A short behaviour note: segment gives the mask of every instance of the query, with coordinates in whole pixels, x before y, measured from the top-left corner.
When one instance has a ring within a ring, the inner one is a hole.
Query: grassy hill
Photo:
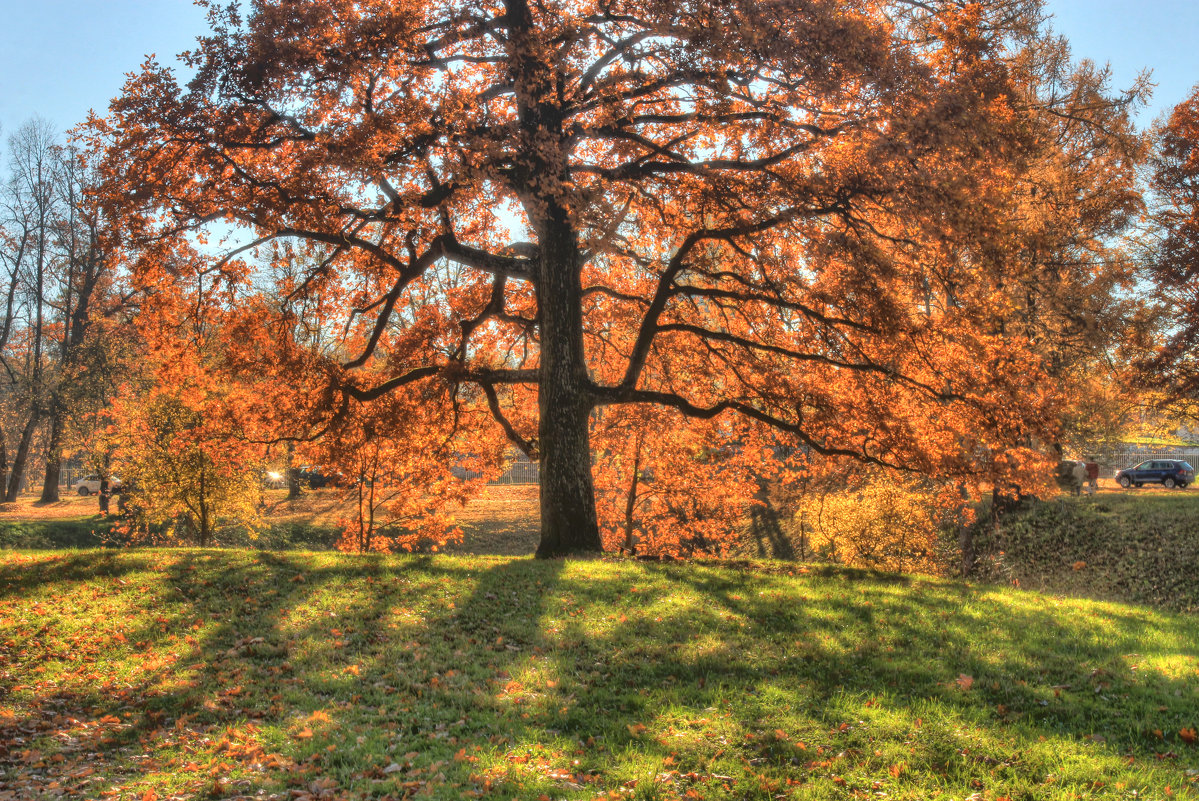
[[[490,557],[351,557],[329,554],[173,550],[110,552],[0,552],[0,798],[338,798],[987,799],[1161,798],[1199,796],[1199,620],[1194,616],[956,582],[774,564],[758,566],[660,565],[612,561],[550,562]]]
[[[1067,497],[1035,503],[1004,520],[1000,539],[988,542],[994,558],[984,575],[995,580],[1054,593],[1138,603],[1176,611],[1199,613],[1199,492],[1146,489],[1101,493],[1093,497]]]

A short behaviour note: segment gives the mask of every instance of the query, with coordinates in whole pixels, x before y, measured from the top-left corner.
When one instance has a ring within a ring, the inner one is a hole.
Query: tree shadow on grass
[[[749,536],[756,546],[758,557],[793,561],[798,557],[791,539],[783,527],[782,516],[774,504],[768,492],[761,492],[758,497],[760,504],[751,507],[748,528]]]
[[[22,698],[16,713],[0,718],[0,798],[65,794],[88,798],[106,786],[147,786],[220,796],[265,788],[320,797],[397,795],[441,781],[423,775],[435,763],[451,764],[456,751],[504,730],[506,670],[515,659],[540,650],[536,596],[554,578],[554,563],[542,563],[544,572],[513,571],[505,562],[480,571],[425,557],[395,559],[297,556],[271,553],[162,551],[56,558],[0,567],[0,586],[14,603],[51,586],[66,607],[80,594],[100,604],[117,595],[110,613],[90,620],[89,630],[69,632],[68,609],[55,607],[48,622],[26,631],[0,681],[1,695]],[[469,792],[470,771],[448,784]],[[135,751],[151,755],[143,761],[130,756]],[[77,650],[82,639],[96,646]]]
[[[188,551],[77,555],[0,566],[0,620],[36,602],[44,609],[31,640],[9,647],[0,696],[14,714],[0,719],[0,798],[93,797],[110,786],[202,797],[431,798],[587,798],[623,787],[630,792],[749,798],[852,788],[856,773],[899,763],[937,773],[950,791],[1031,787],[1056,770],[1060,781],[1103,782],[1130,757],[1145,764],[1145,782],[1185,781],[1175,732],[1184,725],[1194,680],[1161,668],[1199,658],[1193,621],[1105,607],[1060,607],[1036,595],[997,598],[989,588],[833,570],[793,576],[709,566]],[[1047,755],[1054,750],[1077,757],[1063,768]],[[903,792],[902,775],[889,788]]]

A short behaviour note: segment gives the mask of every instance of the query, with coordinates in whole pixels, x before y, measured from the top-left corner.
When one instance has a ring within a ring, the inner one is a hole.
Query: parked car
[[[86,496],[100,492],[101,476],[93,474],[80,479],[71,485],[71,489],[76,491],[79,495]],[[110,492],[116,492],[122,487],[121,480],[115,476],[109,477],[109,486]]]
[[[1161,483],[1165,488],[1185,487],[1194,481],[1195,475],[1194,469],[1189,463],[1179,460],[1158,459],[1145,461],[1133,467],[1118,471],[1116,475],[1116,481],[1122,487],[1127,489],[1131,486],[1141,487],[1146,483]]]

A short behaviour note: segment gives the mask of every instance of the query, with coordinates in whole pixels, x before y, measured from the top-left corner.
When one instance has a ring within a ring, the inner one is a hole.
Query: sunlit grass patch
[[[600,798],[722,799],[971,798],[982,799],[1167,798],[1198,794],[1199,622],[1192,616],[950,581],[774,564],[759,568],[613,561],[553,562],[477,557],[349,557],[333,554],[174,550],[61,554],[8,552],[0,559],[0,799],[171,796],[293,798]]]

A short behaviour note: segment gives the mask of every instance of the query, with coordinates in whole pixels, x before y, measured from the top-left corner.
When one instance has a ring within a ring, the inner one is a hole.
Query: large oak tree
[[[93,129],[110,144],[110,194],[144,255],[137,272],[146,287],[160,279],[176,241],[217,225],[253,232],[251,245],[304,247],[311,267],[279,284],[272,323],[260,302],[254,308],[287,353],[297,304],[315,297],[338,306],[339,343],[293,365],[326,382],[330,402],[310,408],[313,427],[391,394],[418,391],[432,402],[486,407],[511,440],[541,461],[541,556],[600,549],[589,438],[599,408],[664,407],[677,419],[727,420],[724,432],[745,424],[776,432],[802,450],[950,476],[998,479],[1018,472],[1051,419],[1054,401],[1025,338],[998,329],[1012,253],[1003,217],[1032,141],[1008,61],[1037,24],[1035,3],[989,0],[979,3],[827,0],[256,0],[246,15],[212,6],[212,31],[188,57],[195,75],[183,86],[172,72],[150,61]],[[242,276],[236,250],[208,264],[214,275]]]

